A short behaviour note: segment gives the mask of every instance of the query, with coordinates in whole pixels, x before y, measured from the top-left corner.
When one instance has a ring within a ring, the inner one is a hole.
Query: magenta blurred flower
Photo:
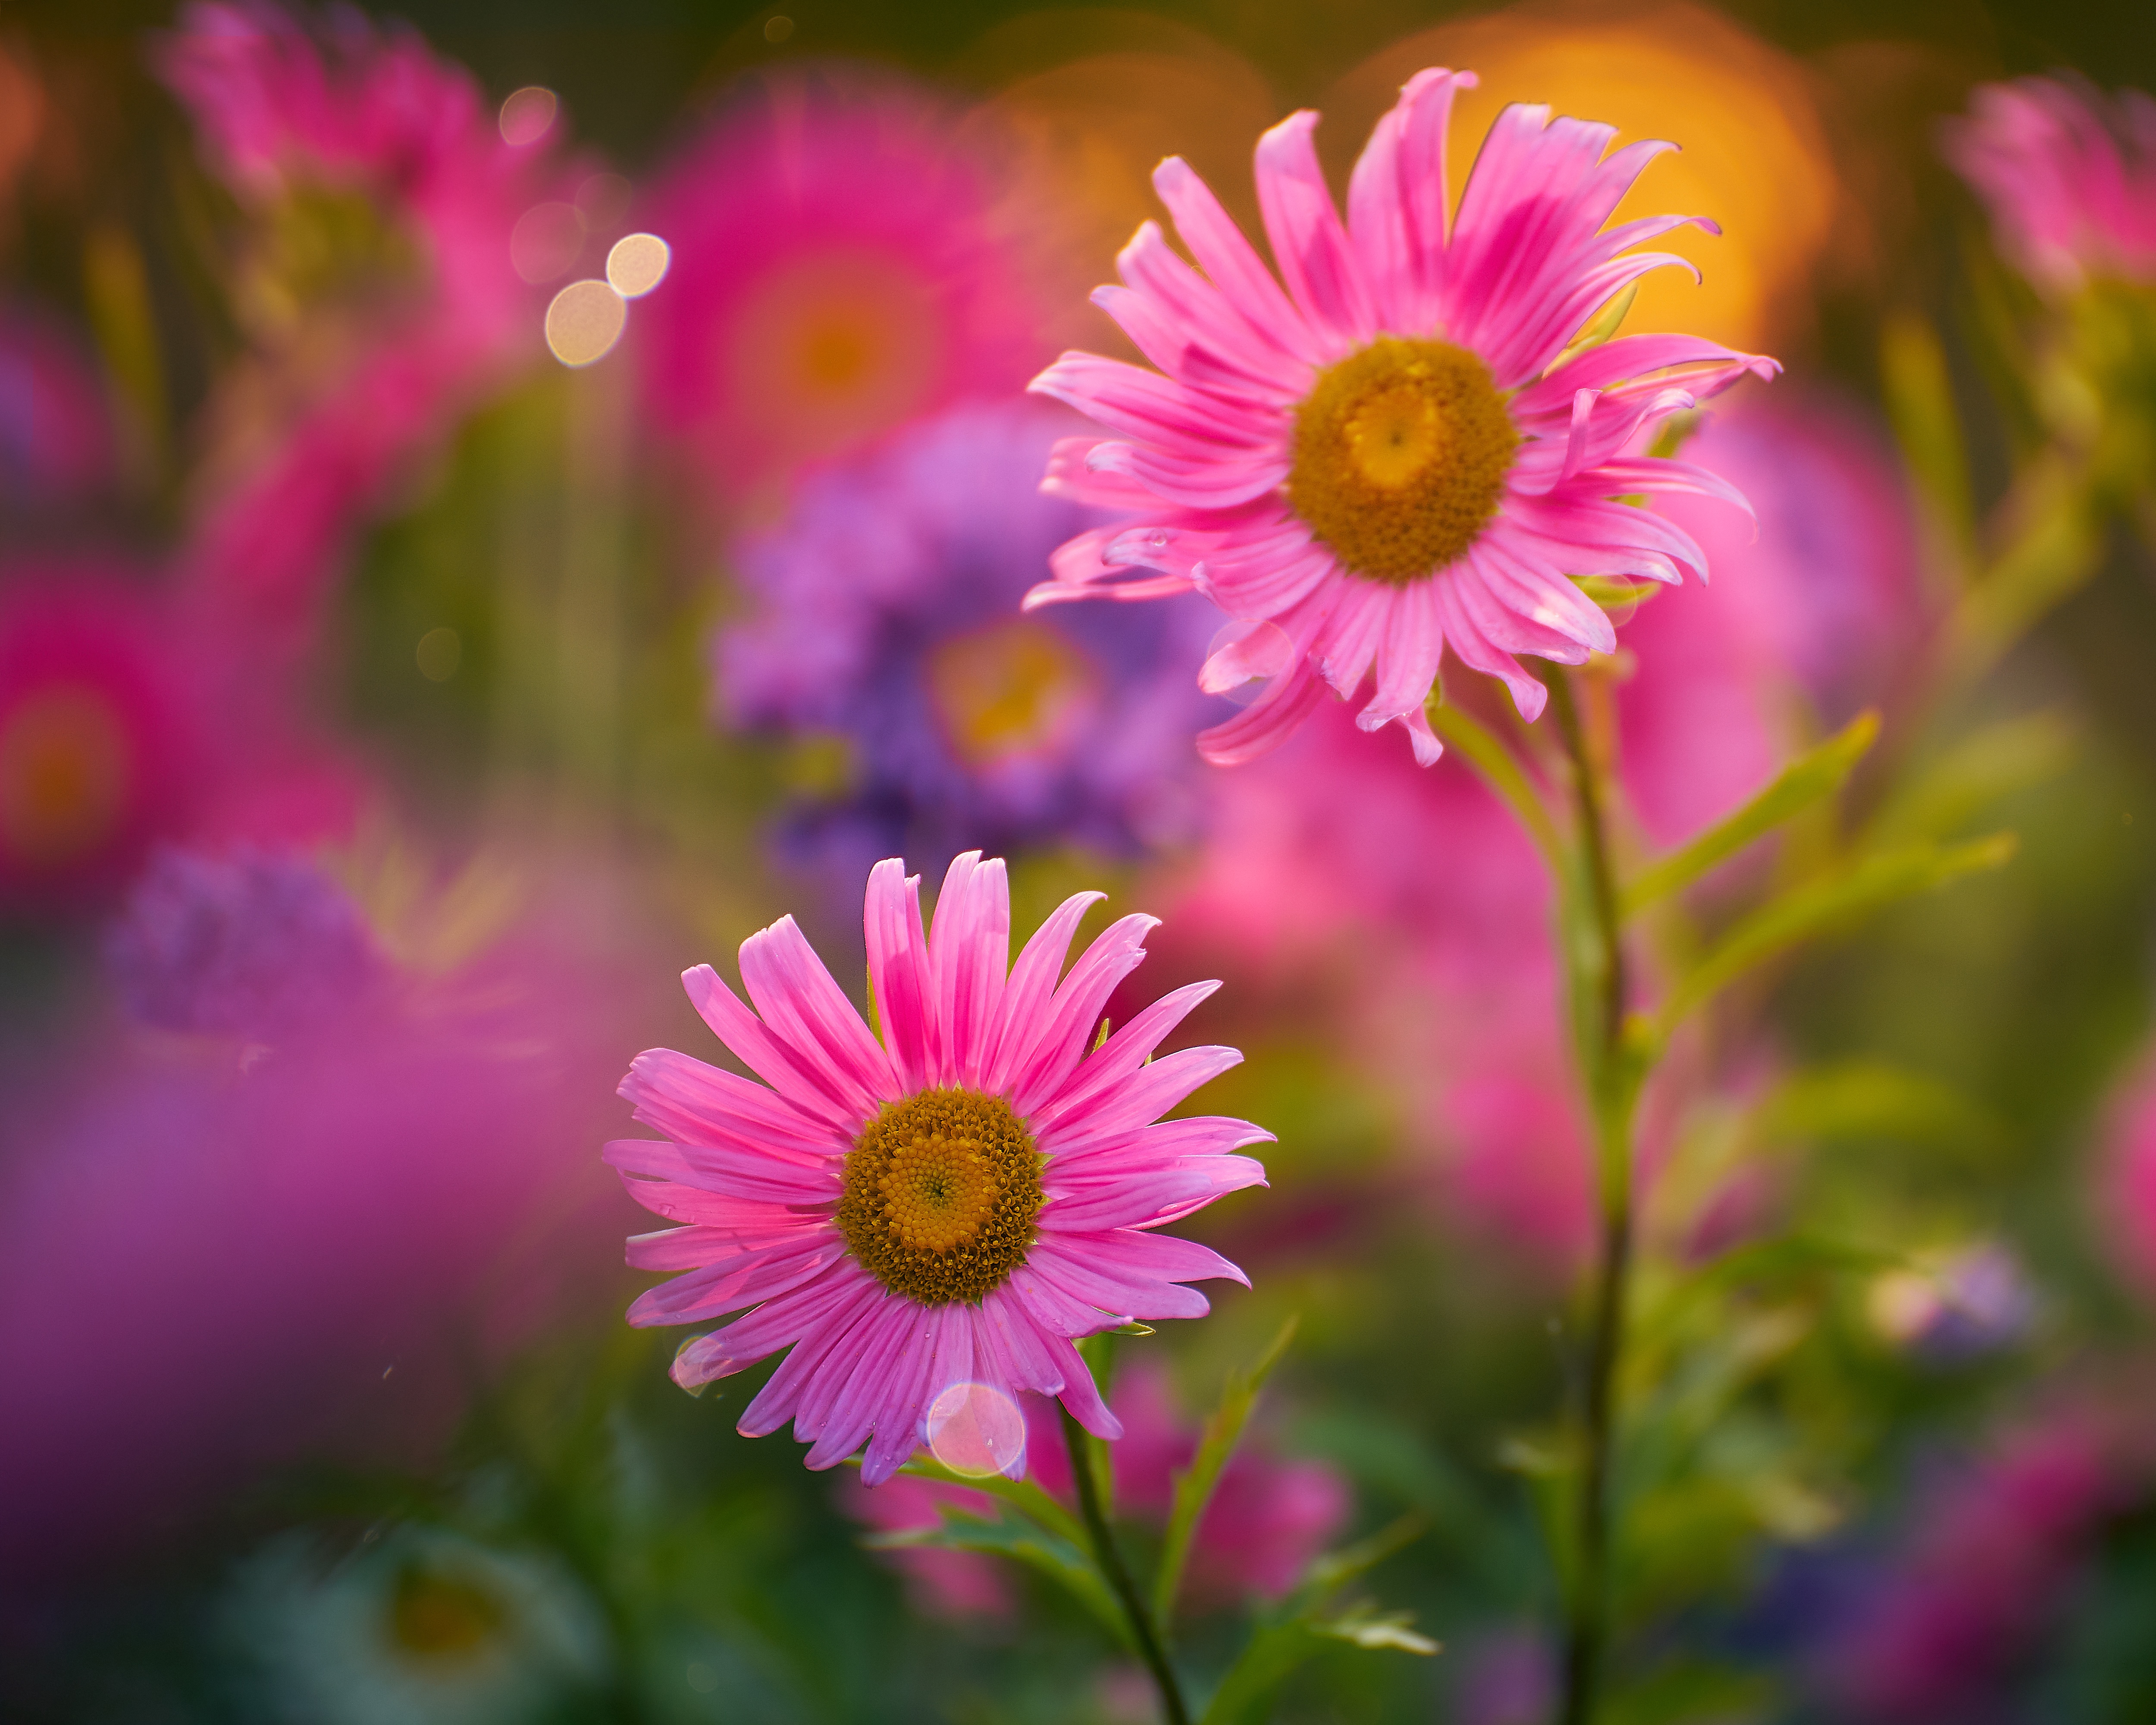
[[[732,1373],[784,1348],[793,1351],[741,1417],[744,1435],[766,1435],[792,1419],[812,1469],[835,1466],[867,1441],[863,1479],[880,1485],[925,1441],[927,1410],[947,1389],[978,1384],[1008,1408],[1021,1390],[1058,1396],[1086,1429],[1106,1439],[1122,1435],[1071,1340],[1133,1319],[1203,1316],[1208,1303],[1187,1281],[1243,1274],[1208,1247],[1153,1232],[1232,1191],[1264,1181],[1260,1163],[1232,1153],[1271,1136],[1243,1121],[1205,1117],[1156,1124],[1158,1115],[1241,1058],[1233,1049],[1193,1048],[1152,1060],[1158,1045],[1217,984],[1192,984],[1146,1009],[1089,1055],[1108,994],[1141,961],[1153,917],[1127,916],[1097,938],[1058,984],[1066,945],[1097,893],[1074,895],[1050,917],[1006,974],[1010,915],[1004,865],[969,852],[953,861],[924,937],[915,879],[889,860],[870,874],[865,916],[870,988],[884,1041],[873,1037],[789,916],[748,939],[740,952],[743,983],[761,1019],[706,965],[685,973],[684,985],[711,1029],[769,1088],[665,1049],[639,1055],[621,1087],[640,1122],[670,1134],[667,1141],[616,1140],[605,1153],[638,1203],[684,1225],[632,1240],[629,1261],[641,1269],[688,1271],[639,1296],[629,1316],[637,1324],[687,1323],[755,1309],[680,1348],[672,1375],[686,1388]]]
[[[2059,1607],[2090,1535],[2132,1487],[2121,1476],[2115,1444],[2087,1409],[2070,1409],[2014,1432],[1979,1462],[1936,1484],[1922,1502],[1907,1541],[1820,1649],[1816,1666],[1821,1686],[1863,1717],[1911,1725],[1970,1719]]]
[[[2095,1162],[2090,1194],[2092,1216],[2114,1260],[2130,1283],[2145,1296],[2156,1300],[2156,1068],[2145,1068],[2129,1079],[2111,1104],[2102,1144]]]
[[[355,10],[328,13],[316,32],[262,0],[194,0],[160,50],[160,71],[193,116],[210,157],[264,228],[254,299],[275,347],[303,311],[315,310],[314,337],[351,318],[357,327],[329,362],[305,355],[273,396],[298,400],[274,410],[278,424],[252,429],[249,458],[227,463],[196,528],[189,566],[241,620],[285,638],[305,629],[354,525],[381,504],[403,469],[516,364],[541,354],[539,305],[511,259],[518,221],[542,200],[559,198],[558,170],[540,144],[506,142],[475,81],[401,27],[379,32]]]
[[[1313,1558],[1345,1527],[1353,1507],[1346,1480],[1326,1463],[1279,1461],[1247,1437],[1224,1474],[1196,1532],[1187,1577],[1190,1593],[1199,1601],[1231,1602],[1251,1594],[1276,1599],[1290,1593]],[[1110,1404],[1124,1432],[1111,1450],[1116,1510],[1164,1527],[1173,1506],[1173,1477],[1195,1455],[1199,1432],[1174,1407],[1164,1370],[1142,1366],[1119,1373]],[[901,1548],[890,1554],[929,1608],[947,1616],[1004,1613],[1010,1603],[995,1560],[971,1553]],[[937,1526],[938,1504],[991,1515],[993,1504],[978,1491],[901,1476],[872,1491],[848,1477],[839,1483],[840,1506],[852,1517],[880,1530],[899,1531]],[[1065,1503],[1073,1502],[1067,1455],[1054,1404],[1032,1395],[1025,1398],[1029,1475]]]
[[[19,307],[0,305],[0,518],[74,504],[110,481],[116,458],[110,421],[100,380],[74,343],[42,317]]]
[[[667,289],[639,311],[644,390],[662,428],[687,439],[721,499],[737,499],[784,479],[803,463],[833,455],[963,399],[1013,393],[1039,361],[1040,316],[1018,254],[994,218],[995,192],[976,154],[959,148],[947,117],[929,98],[895,80],[826,74],[814,80],[779,78],[739,95],[678,159],[653,195],[645,222],[673,248]]]
[[[843,794],[796,808],[786,848],[851,883],[878,857],[900,851],[939,868],[963,848],[1075,844],[1114,855],[1188,836],[1195,821],[1188,732],[1209,704],[1192,682],[1188,665],[1213,625],[1209,608],[1193,597],[1173,607],[1024,618],[1018,606],[1055,545],[1091,518],[1086,511],[1039,494],[1033,480],[1065,420],[1060,412],[1017,401],[966,405],[909,428],[869,454],[810,476],[782,526],[745,542],[736,559],[752,608],[719,632],[714,647],[716,696],[729,722],[842,742],[851,769]]]
[[[588,1097],[612,1066],[629,967],[583,943],[588,906],[576,917],[530,915],[479,955],[436,974],[382,967],[377,984],[259,1045],[253,1027],[198,1023],[199,1040],[104,1035],[16,1093],[0,1161],[0,1371],[11,1388],[10,1417],[0,1425],[0,1467],[40,1486],[0,1502],[0,1550],[22,1576],[187,1522],[259,1470],[316,1453],[377,1460],[442,1435],[477,1370],[558,1310],[565,1291],[608,1275],[602,1238],[619,1228],[604,1185],[590,1177]],[[218,993],[254,957],[208,942],[192,987],[198,1009],[257,998],[252,987]],[[321,957],[319,927],[287,955],[295,966]],[[170,952],[162,987],[183,996],[189,983]]]
[[[318,866],[300,857],[245,849],[222,856],[167,848],[154,855],[105,943],[108,966],[131,1013],[145,1024],[178,1032],[238,1035],[266,1044],[308,1033],[361,1006],[382,965],[370,929],[351,897]]]
[[[1195,588],[1237,621],[1200,678],[1209,689],[1270,680],[1248,711],[1200,737],[1207,758],[1234,764],[1273,747],[1314,708],[1327,685],[1348,700],[1376,678],[1359,726],[1403,723],[1424,765],[1440,752],[1424,711],[1444,650],[1506,683],[1523,716],[1538,716],[1547,692],[1516,658],[1527,653],[1571,665],[1615,648],[1611,621],[1571,579],[1599,573],[1670,583],[1707,572],[1700,547],[1666,519],[1614,501],[1620,495],[1691,490],[1743,504],[1727,482],[1695,466],[1630,453],[1667,416],[1776,363],[1685,336],[1635,336],[1566,355],[1592,316],[1638,276],[1680,258],[1629,249],[1694,218],[1661,216],[1601,230],[1640,172],[1667,144],[1635,143],[1603,160],[1615,130],[1515,104],[1500,114],[1448,221],[1445,156],[1452,100],[1474,75],[1432,68],[1411,80],[1356,164],[1343,227],[1316,157],[1314,111],[1299,112],[1263,136],[1255,157],[1259,198],[1285,295],[1204,183],[1177,157],[1161,165],[1153,183],[1205,275],[1201,278],[1147,222],[1118,259],[1126,285],[1095,295],[1160,372],[1088,354],[1065,354],[1034,386],[1088,413],[1112,434],[1061,445],[1048,483],[1079,500],[1141,514],[1135,523],[1074,539],[1030,603],[1098,596],[1141,598]]]
[[[200,788],[199,737],[182,669],[172,663],[169,618],[134,581],[108,567],[52,562],[21,567],[0,573],[0,897],[18,906],[77,906],[115,889],[130,875],[155,838],[175,830],[189,814]]]
[[[2127,90],[2107,100],[2092,86],[2039,76],[1981,86],[1973,94],[1969,116],[1949,121],[1943,134],[1946,157],[1989,205],[1998,247],[2037,285],[2055,291],[2072,291],[2090,280],[2111,277],[2156,283],[2156,101],[2143,91]]]

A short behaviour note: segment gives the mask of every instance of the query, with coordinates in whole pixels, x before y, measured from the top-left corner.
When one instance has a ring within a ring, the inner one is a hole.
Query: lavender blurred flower
[[[164,865],[134,909],[139,934],[172,898],[217,929],[190,975],[187,942],[143,942],[151,974],[132,978],[159,1007],[234,1034],[194,1046],[109,1034],[53,1060],[36,1082],[19,1085],[0,1147],[0,1373],[11,1386],[11,1417],[0,1426],[0,1467],[41,1485],[0,1502],[0,1583],[158,1533],[205,1512],[249,1474],[311,1454],[410,1456],[453,1419],[473,1370],[547,1317],[564,1288],[610,1275],[616,1199],[588,1157],[589,1096],[603,1095],[615,1065],[632,969],[589,946],[592,906],[518,916],[506,902],[477,950],[434,968],[379,960],[377,981],[331,1014],[310,979],[292,978],[300,1011],[270,1029],[274,1047],[237,1045],[275,1000],[273,931],[217,926],[275,871]],[[350,960],[332,896],[320,883],[301,891],[290,965]],[[367,933],[377,952],[409,950],[402,925]],[[144,1408],[156,1409],[154,1441],[143,1436]]]
[[[900,852],[934,869],[965,848],[1019,849],[1070,843],[1119,855],[1188,837],[1194,824],[1188,729],[1214,702],[1197,691],[1188,665],[1213,622],[1202,600],[1163,608],[1067,608],[1050,616],[1022,617],[1017,607],[1055,546],[1089,517],[1072,505],[1040,495],[1032,467],[1065,428],[1057,413],[1019,402],[959,407],[807,482],[785,522],[743,543],[737,559],[749,614],[721,629],[714,647],[716,701],[729,723],[843,742],[851,779],[842,795],[795,809],[787,848],[850,886],[877,856]]]
[[[380,963],[370,931],[351,897],[319,867],[301,858],[244,849],[225,857],[166,848],[154,856],[106,940],[106,961],[130,1011],[145,1024],[181,1032],[239,1035],[265,1043],[308,1032],[358,1005]]]
[[[963,400],[1014,392],[1040,360],[1041,318],[1015,249],[995,222],[995,194],[979,153],[960,149],[947,118],[927,95],[893,79],[778,78],[739,97],[677,159],[652,196],[645,221],[673,247],[667,290],[639,311],[639,337],[644,393],[661,428],[688,441],[706,485],[732,501],[781,485],[803,464],[842,454],[908,421]]]
[[[1954,1363],[1994,1353],[2025,1337],[2037,1315],[2037,1299],[2018,1257],[1998,1242],[1980,1242],[1912,1267],[1889,1271],[1871,1283],[1866,1306],[1876,1328],[1887,1339],[1935,1363]]]

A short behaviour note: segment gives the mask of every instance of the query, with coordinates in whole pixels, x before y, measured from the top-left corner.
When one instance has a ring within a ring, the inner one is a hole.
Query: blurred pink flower
[[[45,319],[18,306],[0,305],[0,518],[75,504],[112,480],[116,460],[112,428],[100,379],[76,345]]]
[[[1235,1152],[1272,1136],[1240,1119],[1158,1117],[1242,1057],[1220,1046],[1153,1054],[1217,983],[1178,988],[1097,1043],[1093,1034],[1111,990],[1141,963],[1152,916],[1121,918],[1089,947],[1058,984],[1068,942],[1098,893],[1070,897],[1009,963],[1010,908],[1004,863],[968,852],[952,861],[925,934],[916,878],[892,858],[870,870],[864,909],[870,992],[882,1038],[872,1034],[789,916],[749,938],[739,955],[752,1013],[707,964],[685,973],[684,987],[716,1035],[766,1082],[758,1085],[665,1048],[638,1055],[620,1092],[665,1140],[614,1140],[604,1153],[639,1204],[682,1225],[631,1240],[629,1262],[643,1270],[685,1271],[639,1297],[628,1315],[636,1325],[688,1324],[753,1308],[680,1349],[671,1374],[693,1388],[791,1350],[740,1418],[743,1434],[764,1436],[791,1420],[812,1469],[834,1466],[866,1443],[861,1479],[879,1486],[914,1452],[946,1391],[973,1384],[1008,1408],[1020,1391],[1058,1397],[1097,1436],[1122,1435],[1072,1341],[1135,1318],[1195,1317],[1209,1310],[1193,1281],[1245,1278],[1236,1266],[1199,1243],[1159,1232],[1229,1192],[1264,1183],[1262,1165]]]
[[[782,481],[803,463],[840,454],[908,420],[971,398],[1014,393],[1039,362],[1041,319],[1018,252],[993,219],[995,192],[978,156],[958,147],[947,118],[927,96],[893,79],[826,73],[816,78],[780,77],[739,95],[680,155],[652,195],[645,221],[673,247],[666,289],[639,310],[638,341],[644,393],[661,427],[688,439],[706,482],[731,501]]]
[[[2010,1435],[1978,1463],[1936,1484],[1921,1502],[1907,1543],[1862,1603],[1822,1649],[1818,1666],[1821,1685],[1863,1717],[1906,1725],[1963,1720],[1989,1695],[2052,1615],[2097,1524],[2123,1500],[2116,1448],[2099,1420],[2079,1408],[2041,1419]]]
[[[2146,1297],[2156,1300],[2156,1066],[2150,1066],[2132,1076],[2112,1101],[2091,1183],[2091,1213],[2097,1230],[2125,1277]]]
[[[1656,593],[1620,630],[1620,643],[1638,669],[1619,689],[1623,775],[1630,806],[1655,846],[1671,846],[1732,810],[1768,783],[1803,736],[1890,697],[1922,647],[1923,618],[1914,520],[1894,456],[1874,424],[1858,411],[1826,397],[1776,395],[1715,416],[1686,447],[1686,458],[1748,497],[1756,521],[1696,496],[1664,497],[1658,510],[1697,540],[1717,572],[1713,584],[1676,603]]]
[[[1277,1461],[1254,1438],[1246,1438],[1223,1475],[1196,1532],[1187,1574],[1190,1598],[1200,1604],[1231,1602],[1252,1595],[1277,1599],[1290,1592],[1310,1563],[1344,1527],[1353,1512],[1353,1496],[1345,1479],[1324,1462]],[[1173,1506],[1173,1477],[1197,1453],[1198,1429],[1174,1408],[1165,1369],[1148,1364],[1120,1372],[1111,1402],[1124,1434],[1111,1447],[1116,1512],[1164,1527]],[[1003,1614],[1011,1603],[996,1560],[979,1554],[903,1548],[888,1554],[916,1585],[924,1604],[944,1615]],[[983,1493],[901,1476],[872,1491],[850,1476],[839,1486],[839,1505],[848,1514],[878,1529],[896,1531],[936,1526],[938,1504],[992,1516],[994,1505]],[[1026,1473],[1060,1500],[1074,1503],[1064,1431],[1054,1403],[1040,1396],[1026,1396]]]
[[[113,1028],[14,1092],[0,1160],[0,1370],[10,1389],[10,1416],[0,1425],[0,1467],[40,1486],[0,1501],[0,1548],[18,1579],[189,1522],[261,1470],[313,1455],[377,1459],[441,1436],[476,1370],[561,1307],[562,1286],[609,1279],[618,1199],[588,1163],[589,1105],[616,1060],[629,965],[595,953],[578,914],[531,915],[482,954],[439,975],[377,966],[373,986],[324,994],[325,975],[287,978],[287,994],[310,1009],[265,1021],[275,953],[222,940],[171,943],[152,956],[158,998],[203,1034],[173,1037]],[[316,932],[287,942],[294,967],[336,957]],[[213,868],[177,887],[213,913],[220,884]]]
[[[1455,211],[1448,214],[1445,155],[1453,98],[1475,75],[1435,67],[1415,74],[1374,131],[1353,174],[1343,225],[1317,160],[1313,110],[1291,115],[1259,141],[1255,178],[1278,283],[1187,164],[1170,157],[1153,184],[1205,275],[1191,270],[1148,221],[1118,259],[1126,285],[1095,295],[1159,372],[1082,352],[1065,355],[1033,385],[1098,420],[1109,436],[1066,440],[1050,465],[1050,485],[1139,519],[1072,540],[1029,603],[1096,597],[1144,598],[1195,587],[1236,620],[1200,675],[1208,689],[1268,680],[1245,712],[1200,735],[1200,752],[1224,765],[1275,747],[1331,691],[1353,701],[1375,679],[1360,727],[1401,722],[1425,766],[1441,752],[1424,710],[1444,652],[1505,683],[1523,717],[1538,716],[1547,694],[1518,655],[1574,665],[1616,645],[1610,619],[1568,578],[1606,573],[1670,583],[1707,574],[1698,545],[1666,520],[1614,501],[1625,495],[1693,490],[1743,506],[1740,494],[1703,469],[1635,452],[1661,421],[1750,375],[1771,378],[1779,365],[1691,336],[1638,336],[1566,352],[1603,306],[1643,274],[1682,259],[1631,248],[1697,219],[1669,215],[1604,226],[1662,143],[1637,142],[1606,157],[1616,131],[1520,104],[1504,109],[1481,146]]]
[[[201,788],[201,740],[184,670],[170,651],[171,624],[163,608],[131,577],[107,567],[48,562],[0,572],[0,898],[22,907],[79,906],[113,891],[130,875],[154,839],[177,830],[191,813]]]
[[[292,228],[285,274],[269,285],[275,321],[295,316],[294,300],[317,295],[315,336],[353,316],[358,329],[331,361],[289,363],[269,425],[251,429],[240,459],[225,462],[196,527],[189,567],[241,619],[284,639],[303,634],[354,525],[384,503],[391,481],[517,363],[541,357],[539,302],[511,261],[511,239],[521,217],[562,190],[547,147],[505,141],[476,82],[400,26],[380,31],[350,8],[326,13],[316,32],[262,0],[195,0],[160,49],[160,70],[192,115],[212,159],[271,236]]]
[[[2028,77],[1976,89],[1969,116],[1948,121],[1943,141],[1948,159],[1989,205],[1998,246],[2034,283],[2054,292],[2072,291],[2088,280],[2114,276],[2146,283],[2156,280],[2156,101],[2145,92],[2128,89],[2109,99],[2084,82]]]

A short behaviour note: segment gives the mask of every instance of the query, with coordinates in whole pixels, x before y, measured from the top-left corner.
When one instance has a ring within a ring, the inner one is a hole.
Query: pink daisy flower
[[[1697,490],[1743,506],[1727,482],[1694,466],[1634,453],[1661,420],[1776,362],[1687,336],[1645,334],[1568,352],[1593,315],[1640,275],[1681,258],[1630,248],[1698,218],[1668,215],[1603,227],[1645,164],[1671,145],[1638,142],[1604,157],[1615,130],[1515,104],[1491,127],[1450,220],[1445,208],[1445,136],[1454,96],[1474,75],[1433,68],[1415,76],[1375,130],[1353,174],[1344,224],[1327,188],[1314,148],[1315,112],[1291,115],[1259,141],[1255,178],[1277,282],[1204,185],[1178,157],[1162,163],[1153,182],[1199,270],[1187,265],[1147,222],[1119,257],[1125,285],[1095,294],[1158,372],[1092,355],[1066,353],[1033,387],[1086,412],[1111,434],[1066,441],[1050,462],[1048,488],[1139,516],[1070,541],[1029,604],[1095,596],[1142,599],[1195,587],[1235,619],[1200,674],[1209,691],[1270,680],[1244,714],[1201,735],[1206,757],[1229,765],[1265,752],[1309,714],[1327,686],[1348,699],[1375,675],[1361,728],[1403,722],[1424,765],[1441,752],[1423,711],[1444,652],[1506,683],[1523,716],[1538,716],[1546,694],[1517,655],[1577,665],[1616,645],[1611,622],[1570,578],[1603,574],[1670,583],[1708,572],[1697,542],[1664,517],[1616,501],[1644,493]]]
[[[1989,204],[1999,248],[2035,282],[2048,289],[2071,292],[2092,275],[2156,282],[2156,100],[2140,90],[2125,90],[2109,101],[2091,87],[2032,76],[1975,90],[1969,117],[1948,123],[1943,143],[1948,159]]]
[[[811,1468],[829,1468],[868,1442],[862,1478],[879,1485],[926,1441],[925,1412],[946,1388],[963,1384],[1056,1396],[1096,1436],[1122,1435],[1071,1342],[1134,1319],[1202,1317],[1208,1301],[1186,1282],[1244,1274],[1209,1247],[1152,1231],[1265,1176],[1257,1161],[1232,1153],[1272,1136],[1240,1119],[1158,1117],[1242,1056],[1231,1048],[1198,1047],[1152,1059],[1156,1048],[1217,983],[1188,985],[1143,1010],[1089,1055],[1109,994],[1140,961],[1153,917],[1127,916],[1096,939],[1058,983],[1068,943],[1097,892],[1066,899],[1009,966],[1009,905],[1004,863],[971,852],[953,861],[925,937],[915,878],[890,859],[870,873],[865,918],[871,993],[884,1035],[878,1042],[788,916],[743,942],[740,964],[752,1014],[707,965],[685,973],[685,985],[706,1023],[765,1083],[762,1086],[667,1049],[639,1055],[620,1091],[668,1141],[617,1140],[605,1152],[639,1204],[684,1225],[632,1240],[628,1260],[637,1268],[689,1271],[640,1296],[628,1314],[634,1324],[688,1323],[756,1308],[680,1350],[671,1374],[686,1388],[733,1373],[784,1348],[793,1350],[739,1420],[744,1435],[766,1435],[791,1419]]]

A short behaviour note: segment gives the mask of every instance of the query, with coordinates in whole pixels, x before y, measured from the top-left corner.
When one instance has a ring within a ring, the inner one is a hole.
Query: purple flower
[[[266,1042],[326,1024],[361,996],[377,972],[377,956],[368,929],[353,901],[321,869],[302,859],[243,850],[224,858],[169,849],[155,856],[107,939],[106,959],[129,1009],[139,1020],[158,1028],[198,1034],[237,1034]]]
[[[900,852],[932,869],[965,848],[1018,849],[1067,842],[1117,855],[1183,837],[1191,825],[1189,727],[1219,704],[1198,692],[1189,667],[1215,619],[1199,599],[1160,608],[1066,608],[1028,617],[1018,608],[1058,544],[1101,518],[1037,490],[1038,465],[1067,426],[1055,412],[1016,403],[967,406],[917,425],[867,456],[814,476],[783,524],[742,547],[737,564],[751,612],[721,631],[713,651],[719,710],[730,723],[837,740],[846,748],[850,781],[841,793],[795,809],[788,848],[852,880],[878,855]]]

